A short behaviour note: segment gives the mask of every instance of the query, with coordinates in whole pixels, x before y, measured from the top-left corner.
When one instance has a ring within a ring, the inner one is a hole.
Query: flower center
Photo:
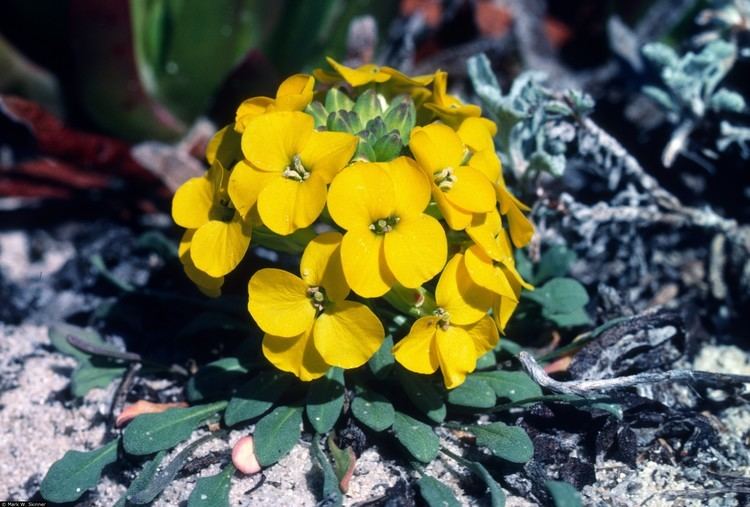
[[[439,319],[437,324],[443,331],[447,331],[450,326],[450,316],[448,312],[444,309],[439,307],[432,313]]]
[[[310,300],[312,305],[319,313],[323,311],[325,304],[327,300],[324,288],[322,287],[315,286],[307,288],[307,295]]]
[[[307,180],[310,176],[310,172],[303,166],[300,156],[297,154],[292,157],[292,163],[286,167],[282,173],[282,176],[288,179],[300,182]]]
[[[400,217],[396,216],[391,216],[379,219],[374,222],[370,224],[369,229],[375,233],[375,234],[382,235],[386,233],[391,232],[396,225],[400,221]]]
[[[209,217],[211,220],[215,220],[223,222],[227,222],[231,221],[235,214],[235,210],[230,201],[229,198],[221,198],[218,202],[214,202],[209,213]]]
[[[447,167],[433,174],[434,182],[440,190],[444,191],[449,191],[453,186],[457,180],[457,177],[454,173],[454,169],[451,167]]]

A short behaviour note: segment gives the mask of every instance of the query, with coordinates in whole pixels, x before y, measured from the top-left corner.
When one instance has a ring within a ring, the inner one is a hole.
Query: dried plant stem
[[[526,372],[541,386],[557,393],[585,396],[595,393],[617,390],[644,384],[649,384],[665,382],[679,382],[684,381],[704,384],[712,387],[723,388],[750,383],[750,375],[741,375],[725,374],[688,370],[672,370],[664,372],[643,373],[611,379],[591,380],[559,381],[552,379],[529,353],[522,351],[518,356]]]

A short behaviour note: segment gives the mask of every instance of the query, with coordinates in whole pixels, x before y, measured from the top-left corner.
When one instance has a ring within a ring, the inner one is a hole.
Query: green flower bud
[[[412,99],[406,95],[402,95],[397,97],[393,100],[383,116],[387,131],[397,130],[403,143],[407,143],[409,139],[410,133],[414,127],[416,122],[416,110]]]

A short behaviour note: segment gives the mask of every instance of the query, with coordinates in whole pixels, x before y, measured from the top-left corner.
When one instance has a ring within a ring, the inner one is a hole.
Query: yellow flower
[[[188,277],[198,288],[205,295],[211,297],[218,297],[221,293],[221,288],[224,282],[224,277],[212,277],[196,268],[190,256],[190,248],[195,230],[188,229],[183,235],[179,244],[178,251],[178,256],[183,266],[185,273]]]
[[[481,107],[471,104],[465,104],[455,96],[447,94],[447,73],[443,71],[439,71],[435,73],[433,85],[433,93],[430,101],[424,104],[424,107],[435,113],[443,122],[451,126],[459,125],[464,118],[475,117],[481,116]]]
[[[480,171],[493,183],[497,182],[501,174],[501,164],[496,152],[493,138],[497,131],[497,127],[495,123],[485,118],[480,118],[472,117],[462,121],[460,126],[457,131],[458,136],[469,151],[470,157],[468,161],[468,165]]]
[[[500,209],[501,214],[507,218],[510,235],[514,245],[519,248],[524,246],[529,243],[534,233],[534,227],[530,220],[522,213],[525,211],[530,211],[530,209],[509,192],[503,181],[501,181],[495,185],[497,199]]]
[[[422,317],[413,324],[408,335],[396,344],[393,350],[394,357],[404,368],[417,373],[432,374],[440,367],[446,387],[452,389],[464,382],[466,375],[475,369],[477,359],[495,346],[499,339],[498,330],[492,320],[486,313],[493,299],[488,292],[472,283],[466,270],[462,254],[456,254],[447,264],[438,282],[435,295],[438,308],[433,316]]]
[[[280,269],[262,269],[254,274],[248,285],[249,295],[248,310],[261,329],[266,333],[263,340],[263,351],[268,360],[278,368],[293,373],[305,382],[323,376],[329,367],[354,368],[362,365],[378,350],[384,339],[384,329],[377,317],[363,304],[346,300],[349,290],[343,275],[340,255],[341,233],[329,232],[318,236],[309,243],[302,256],[300,267],[301,278]]]
[[[447,223],[452,229],[461,230],[470,225],[474,213],[485,213],[494,209],[496,202],[495,192],[492,184],[483,173],[475,168],[462,164],[467,150],[456,132],[446,125],[434,123],[427,126],[413,129],[409,143],[409,147],[420,166],[432,183],[432,194]]]
[[[249,122],[264,113],[274,111],[303,111],[312,100],[315,81],[312,76],[304,74],[296,74],[284,80],[277,90],[275,99],[263,96],[250,98],[242,102],[236,112],[235,124],[234,129],[240,133],[244,132]]]
[[[243,258],[249,246],[251,235],[251,229],[244,221],[232,204],[227,193],[226,184],[228,174],[217,160],[204,176],[189,179],[176,192],[172,202],[172,217],[178,225],[194,231],[189,246],[190,257],[195,268],[214,278],[220,278],[233,270]]]
[[[473,282],[497,295],[518,301],[519,291],[516,289],[520,286],[530,290],[534,288],[524,280],[517,271],[508,245],[508,255],[498,262],[489,257],[479,245],[473,245],[464,252],[464,262],[469,275]]]
[[[426,87],[435,79],[433,75],[408,76],[393,68],[386,66],[380,66],[373,64],[365,64],[355,69],[341,64],[328,56],[326,59],[330,66],[334,69],[334,73],[328,72],[318,68],[314,72],[315,77],[322,82],[330,84],[334,84],[342,79],[352,86],[356,87],[371,83],[381,83],[388,82],[393,85],[406,87],[407,86]]]
[[[273,112],[262,115],[249,124],[242,136],[242,148],[246,161],[235,166],[229,182],[229,193],[234,204],[243,216],[247,216],[257,201],[257,210],[261,220],[272,231],[281,235],[287,235],[310,225],[318,218],[326,203],[327,190],[326,186],[341,169],[349,162],[357,147],[357,137],[350,134],[338,132],[321,132],[314,130],[313,116],[300,112]]]
[[[437,220],[423,213],[430,200],[430,185],[414,161],[403,156],[387,163],[356,163],[343,171],[334,179],[329,192],[328,209],[333,220],[347,231],[342,244],[342,263],[347,282],[358,295],[365,297],[381,297],[397,282],[408,288],[416,288],[436,275],[443,267],[447,254],[447,244],[444,230]]]

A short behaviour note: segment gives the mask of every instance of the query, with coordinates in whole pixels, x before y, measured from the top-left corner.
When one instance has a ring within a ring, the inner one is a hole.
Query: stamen
[[[450,326],[450,316],[448,312],[444,309],[439,307],[432,313],[439,318],[437,325],[444,331],[447,331]]]
[[[282,173],[282,176],[288,179],[300,182],[307,180],[310,176],[310,172],[306,169],[302,163],[300,156],[297,153],[292,159],[292,164],[286,167]]]
[[[433,174],[435,184],[437,185],[439,189],[445,192],[450,190],[453,186],[457,180],[457,178],[454,174],[454,169],[451,167],[447,167]]]
[[[396,224],[400,222],[400,217],[396,216],[389,216],[391,217],[382,218],[377,220],[369,225],[369,229],[376,234],[381,235],[392,231]]]
[[[313,306],[318,312],[322,312],[324,309],[326,301],[326,297],[324,289],[321,287],[314,286],[307,289],[307,295],[310,299]]]

